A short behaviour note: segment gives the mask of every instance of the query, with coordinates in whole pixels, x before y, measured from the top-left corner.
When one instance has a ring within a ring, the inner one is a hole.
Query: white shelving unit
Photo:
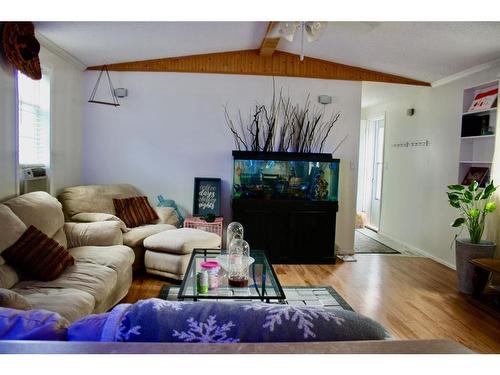
[[[498,88],[500,83],[497,80],[469,88],[464,90],[460,144],[460,157],[459,164],[458,183],[461,184],[471,167],[486,167],[491,168],[495,146],[497,115],[497,109],[498,97],[492,108],[482,110],[468,111],[471,105],[477,92],[482,90]]]

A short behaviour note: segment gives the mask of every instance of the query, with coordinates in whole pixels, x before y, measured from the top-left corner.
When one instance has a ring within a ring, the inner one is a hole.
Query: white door
[[[368,224],[371,229],[378,231],[379,227],[380,219],[382,184],[383,167],[384,137],[384,118],[376,118],[368,121],[368,134],[367,141],[374,147],[368,147],[370,152],[367,156],[370,162],[367,165],[368,169],[371,169],[370,177],[372,181],[366,181],[366,185],[371,185],[369,195],[369,210],[367,210]]]

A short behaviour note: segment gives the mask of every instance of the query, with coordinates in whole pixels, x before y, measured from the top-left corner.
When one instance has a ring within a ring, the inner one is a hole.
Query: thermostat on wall
[[[125,88],[116,88],[114,91],[115,96],[119,98],[127,97],[128,93],[128,90]]]

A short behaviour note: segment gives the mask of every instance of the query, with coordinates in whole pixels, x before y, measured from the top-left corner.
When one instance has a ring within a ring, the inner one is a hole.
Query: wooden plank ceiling
[[[427,86],[431,85],[429,83],[395,75],[375,71],[314,58],[306,57],[301,62],[298,55],[279,51],[274,52],[271,56],[260,56],[260,50],[244,50],[238,51],[165,58],[150,60],[128,62],[106,65],[109,71],[169,72],[234,74],[312,78],[359,81],[368,81]],[[86,68],[90,70],[99,70],[103,67],[99,65]]]
[[[204,54],[119,63],[107,65],[108,70],[113,71],[169,72],[232,74],[297,77],[357,81],[367,81],[426,86],[430,86],[429,83],[395,75],[337,63],[330,61],[307,57],[302,62],[298,55],[276,50],[280,38],[268,37],[273,28],[277,26],[277,22],[270,22],[263,40],[259,49]],[[92,66],[86,70],[100,70],[103,66]]]

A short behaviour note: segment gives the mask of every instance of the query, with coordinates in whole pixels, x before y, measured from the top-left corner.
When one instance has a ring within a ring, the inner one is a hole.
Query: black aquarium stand
[[[251,247],[265,250],[272,263],[291,264],[324,264],[335,263],[335,236],[336,214],[338,210],[338,202],[333,201],[248,199],[232,199],[232,206],[233,220],[241,223],[244,227],[244,237],[249,243]]]

